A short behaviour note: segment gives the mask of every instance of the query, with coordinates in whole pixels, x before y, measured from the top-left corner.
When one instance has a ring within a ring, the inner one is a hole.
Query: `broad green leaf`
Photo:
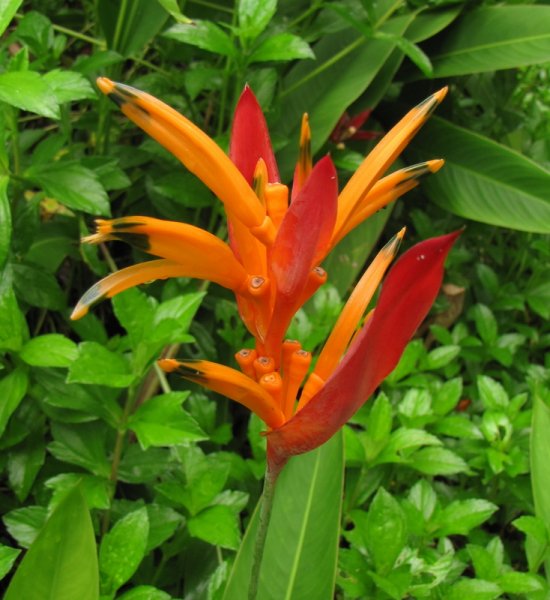
[[[426,521],[429,521],[434,513],[437,502],[437,496],[432,487],[426,479],[420,479],[411,489],[409,493],[408,499],[418,510],[422,515]]]
[[[291,176],[297,156],[301,118],[303,113],[308,112],[312,134],[312,148],[314,153],[323,145],[343,113],[368,87],[391,53],[394,47],[394,43],[384,40],[367,40],[359,33],[351,29],[324,36],[313,48],[316,61],[302,61],[292,68],[284,80],[284,87],[281,97],[283,110],[277,126],[279,131],[290,143],[280,155],[280,167],[283,177]],[[390,20],[382,29],[386,33],[402,35],[413,17],[406,16]]]
[[[150,448],[146,451],[142,450],[138,444],[133,444],[128,447],[125,452],[121,461],[119,471],[119,480],[130,483],[153,483],[157,481],[159,473],[166,469],[168,469],[171,461],[169,451],[161,448]]]
[[[534,574],[517,572],[506,572],[496,579],[496,583],[500,586],[503,591],[508,594],[528,594],[530,593],[544,590],[543,581]]]
[[[384,488],[380,488],[376,494],[370,506],[365,524],[364,541],[376,568],[376,572],[381,575],[387,575],[391,570],[404,547],[407,539],[407,532],[405,516],[399,504]]]
[[[35,306],[52,310],[63,310],[66,305],[65,295],[54,275],[46,271],[38,266],[30,263],[13,264],[13,277],[14,287],[18,297],[26,303]]]
[[[68,367],[76,357],[78,353],[76,344],[68,338],[60,334],[46,334],[29,340],[21,350],[20,356],[28,365],[43,367]]]
[[[45,444],[42,433],[36,432],[27,437],[22,444],[17,445],[9,454],[7,467],[9,483],[18,499],[22,502],[27,498],[35,479],[43,464],[45,459]]]
[[[25,548],[29,548],[36,538],[43,527],[47,517],[47,509],[42,506],[24,506],[26,507],[12,510],[2,517],[8,533],[16,540],[21,547]]]
[[[106,191],[124,189],[130,187],[131,181],[122,169],[120,168],[118,159],[105,156],[90,156],[82,159],[81,164],[95,173],[95,174]]]
[[[443,443],[437,437],[423,430],[419,429],[401,427],[397,430],[393,431],[388,442],[378,457],[375,462],[378,464],[389,462],[403,462],[408,451],[424,446],[439,446]]]
[[[10,202],[7,193],[7,187],[9,183],[9,177],[3,174],[0,178],[0,269],[3,269],[5,263],[10,249],[11,235],[12,227]]]
[[[99,596],[98,573],[95,541],[92,523],[86,504],[79,489],[74,488],[52,514],[25,556],[14,576],[3,600],[76,600],[97,600]]]
[[[550,7],[538,5],[524,5],[520,6],[495,6],[479,8],[466,14],[457,21],[443,39],[442,46],[431,55],[434,68],[434,76],[440,78],[503,69],[508,69],[532,64],[545,63],[550,55]]]
[[[129,364],[124,357],[95,342],[82,342],[78,348],[78,355],[71,365],[67,379],[67,383],[79,383],[104,385],[108,387],[121,388],[127,387],[133,383],[135,376],[131,374]]]
[[[479,579],[462,578],[450,588],[446,594],[447,600],[463,600],[467,598],[469,600],[493,600],[500,597],[502,592],[501,588],[495,583]]]
[[[550,202],[547,191],[550,186],[550,173],[527,158],[481,135],[454,125],[439,117],[432,117],[411,143],[412,155],[417,158],[445,157],[445,167],[435,175],[428,178],[423,182],[423,188],[431,199],[445,209],[467,218],[494,225],[527,231],[550,233]]]
[[[230,507],[221,505],[208,507],[195,516],[191,517],[187,522],[188,529],[191,536],[201,539],[210,544],[233,550],[238,550],[241,539],[238,522],[238,517]]]
[[[454,6],[444,9],[438,9],[431,11],[426,10],[417,14],[414,20],[407,29],[406,34],[407,39],[415,43],[421,42],[432,37],[450,25],[461,12],[461,6]]]
[[[177,0],[158,0],[159,4],[179,23],[192,23],[192,20],[187,17],[182,13]]]
[[[497,411],[507,408],[509,404],[509,399],[504,387],[500,383],[488,376],[484,375],[478,375],[477,380],[477,385],[481,401],[483,402],[484,406],[487,410],[493,410]]]
[[[9,419],[20,403],[26,393],[28,385],[28,375],[25,369],[18,367],[10,373],[3,376],[0,382],[0,436],[3,434]]]
[[[438,536],[457,535],[455,534],[467,535],[473,528],[478,526],[490,518],[492,514],[498,510],[498,506],[484,499],[470,499],[466,500],[456,500],[443,509],[438,515],[436,520]]]
[[[151,327],[153,318],[157,304],[156,300],[137,288],[132,288],[117,295],[112,299],[113,309],[118,320],[129,336],[134,347],[151,333]]]
[[[430,351],[421,362],[420,368],[426,370],[433,370],[441,368],[452,362],[459,354],[461,350],[460,346],[456,345],[444,345],[436,348]]]
[[[131,589],[119,596],[117,596],[117,600],[171,600],[171,596],[165,592],[151,586],[144,585],[142,586],[138,586]]]
[[[80,473],[62,473],[45,481],[45,486],[54,490],[49,506],[54,507],[58,505],[68,490],[78,484],[89,509],[97,508],[103,510],[109,509],[110,505],[110,482],[104,477],[100,477],[79,472]]]
[[[15,72],[8,72],[0,74],[0,100],[17,108],[38,114],[47,118],[56,119],[60,119],[59,105],[55,95],[51,88],[37,72],[33,71],[19,71]]]
[[[20,549],[13,548],[4,545],[0,545],[0,579],[2,579],[10,570],[21,551]]]
[[[99,555],[99,568],[101,576],[101,590],[104,595],[112,594],[122,585],[132,577],[145,555],[149,526],[147,511],[144,507],[128,514],[118,521],[108,533],[102,539]]]
[[[248,63],[264,62],[269,61],[288,61],[296,59],[314,58],[314,55],[310,47],[305,40],[295,35],[288,33],[279,33],[267,38],[257,46],[248,59]]]
[[[52,423],[52,433],[54,440],[48,445],[48,449],[58,460],[80,466],[99,476],[108,477],[110,473],[110,464],[107,458],[105,449],[104,430],[98,421],[89,423],[65,425],[57,423]]]
[[[536,517],[542,521],[546,527],[547,539],[550,539],[550,487],[548,483],[550,479],[550,437],[548,433],[550,429],[550,393],[542,389],[535,390],[533,402],[532,429],[530,439],[530,451],[531,483]],[[546,566],[547,574],[550,567],[550,560],[546,559]]]
[[[243,40],[252,40],[258,37],[264,30],[274,16],[277,6],[277,0],[263,0],[259,2],[256,0],[239,0],[238,5],[239,35]]]
[[[159,546],[173,535],[177,528],[185,522],[185,518],[178,512],[167,506],[159,504],[146,504],[149,522],[149,532],[146,551],[147,553]]]
[[[129,2],[122,0],[99,0],[96,4],[99,23],[104,33],[108,48],[117,52],[125,57],[142,53],[147,45],[158,33],[168,18],[168,13],[159,3],[151,0],[133,0]]]
[[[22,3],[22,0],[0,0],[0,36],[4,33],[18,9]]]
[[[34,164],[26,170],[25,176],[42,188],[47,195],[70,208],[95,215],[110,216],[110,208],[107,195],[96,174],[89,169],[74,161],[58,162],[44,164]]]
[[[55,69],[45,74],[43,78],[50,87],[59,104],[85,99],[95,99],[97,95],[88,80],[81,74],[77,72],[59,69]]]
[[[342,434],[338,433],[328,442],[317,450],[291,459],[282,472],[276,487],[274,503],[261,570],[258,597],[264,600],[317,600],[333,598],[335,578],[343,477],[343,457]],[[258,521],[258,510],[256,510],[245,535],[225,591],[224,600],[242,600],[247,595],[253,550]]]
[[[137,411],[131,417],[128,423],[129,428],[136,433],[139,443],[145,450],[150,446],[169,446],[208,439],[208,437],[193,418],[185,411],[181,407],[182,402],[187,398],[189,392],[174,392],[151,398],[141,405]]]
[[[189,24],[177,24],[172,26],[163,33],[163,37],[194,46],[218,54],[226,56],[235,56],[236,50],[230,37],[219,27],[214,22],[203,20],[195,20]]]
[[[461,376],[445,381],[435,394],[432,403],[433,409],[435,414],[441,416],[448,414],[452,410],[453,410],[459,401],[463,390],[463,384]]]
[[[468,471],[468,467],[464,460],[459,455],[448,449],[439,447],[422,448],[414,454],[408,463],[412,467],[425,474],[432,475],[449,475]]]

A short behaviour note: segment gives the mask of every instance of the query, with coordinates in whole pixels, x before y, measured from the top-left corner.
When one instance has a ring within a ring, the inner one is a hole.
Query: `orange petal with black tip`
[[[317,257],[329,244],[336,215],[338,192],[336,171],[330,157],[326,156],[316,164],[300,193],[289,206],[270,252],[270,264],[277,288],[275,303],[266,342],[267,351],[270,355],[282,340],[294,312],[299,308],[298,302],[307,283],[309,274]]]
[[[275,234],[271,221],[266,216],[265,208],[261,204],[246,180],[222,149],[205,133],[186,118],[164,103],[149,94],[123,84],[113,82],[105,77],[101,77],[96,81],[100,90],[116,103],[125,115],[178,158],[187,168],[204,182],[224,204],[227,211],[257,233],[260,238],[271,244]]]
[[[318,358],[313,373],[322,380],[327,380],[343,355],[358,326],[363,315],[374,295],[386,271],[396,255],[405,232],[405,227],[398,234],[391,239],[377,255],[357,284],[345,305]],[[300,399],[298,410],[304,407],[317,390],[316,379],[315,377],[307,381]]]
[[[114,239],[124,241],[148,253],[168,259],[181,265],[186,277],[194,277],[215,282],[225,287],[241,293],[246,292],[248,278],[243,266],[237,261],[228,245],[211,233],[188,224],[157,219],[149,217],[138,216],[109,220],[96,220],[97,233],[83,240],[92,243],[97,243]]]
[[[232,368],[205,360],[191,360],[179,361],[172,359],[160,359],[157,364],[166,372],[176,372],[184,378],[225,396],[245,406],[258,415],[270,428],[279,427],[284,421],[284,416],[280,408],[269,392],[260,385],[242,373]]]
[[[383,208],[403,195],[418,185],[421,178],[429,174],[436,173],[444,164],[444,160],[436,159],[410,166],[394,172],[378,181],[361,200],[353,212],[345,222],[340,223],[340,230],[334,230],[330,248],[334,247],[340,240],[357,226],[377,211]]]
[[[447,88],[443,88],[429,97],[410,111],[387,133],[367,156],[342,191],[340,195],[337,221],[335,229],[339,231],[343,225],[354,211],[363,198],[392,163],[433,112],[446,95]]]
[[[268,181],[272,183],[280,181],[277,165],[271,144],[268,128],[261,108],[254,94],[248,85],[244,89],[235,108],[231,133],[229,151],[229,156],[249,184],[252,185],[255,170],[259,159],[263,159],[266,166]]]
[[[130,288],[159,279],[165,279],[175,277],[189,277],[188,271],[181,264],[163,259],[159,259],[131,266],[120,270],[104,278],[89,288],[79,301],[71,314],[71,319],[76,320],[86,315],[91,307],[105,299],[110,298]]]
[[[399,259],[389,273],[383,286],[376,309],[352,344],[346,355],[321,389],[302,410],[282,426],[268,434],[268,455],[273,464],[278,464],[290,456],[309,451],[324,443],[347,422],[369,397],[380,383],[395,367],[407,344],[428,312],[438,293],[443,276],[445,259],[460,232],[426,240],[414,246]]]

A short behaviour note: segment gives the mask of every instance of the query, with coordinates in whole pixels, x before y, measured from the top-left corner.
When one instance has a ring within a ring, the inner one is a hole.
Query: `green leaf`
[[[9,177],[3,174],[0,178],[0,269],[3,269],[5,263],[9,253],[10,247],[12,226],[10,202],[7,193],[7,187],[9,183]]]
[[[146,553],[160,546],[173,535],[177,528],[185,522],[185,517],[170,507],[158,504],[146,504],[149,521],[149,532]]]
[[[258,62],[275,61],[288,61],[296,59],[314,58],[314,55],[310,47],[305,40],[295,35],[288,33],[280,33],[272,36],[262,41],[251,54],[247,61],[249,64]]]
[[[431,350],[421,362],[420,368],[424,370],[435,370],[443,367],[451,363],[459,354],[461,350],[460,346],[456,345],[445,345]]]
[[[58,69],[46,73],[43,77],[44,81],[49,85],[59,104],[85,99],[95,99],[97,95],[88,80],[81,74],[77,72]]]
[[[407,452],[424,445],[437,446],[443,444],[437,437],[423,430],[402,427],[392,432],[389,441],[375,461],[378,464],[389,462],[403,462],[406,456]]]
[[[131,589],[119,596],[117,596],[117,600],[171,600],[171,596],[165,592],[151,586],[144,585],[142,586],[138,586]]]
[[[100,477],[79,472],[80,473],[62,473],[45,481],[45,486],[55,491],[50,502],[50,507],[56,507],[64,497],[67,492],[78,484],[89,509],[95,508],[105,510],[110,508],[110,482],[104,477]]]
[[[41,367],[68,367],[76,357],[78,353],[76,344],[68,338],[60,334],[47,334],[30,339],[23,347],[20,353],[20,357],[29,365]]]
[[[425,159],[429,156],[445,158],[445,167],[434,176],[427,178],[423,183],[423,188],[432,200],[447,210],[464,217],[490,224],[509,228],[542,233],[550,233],[550,202],[547,192],[550,186],[550,173],[529,159],[487,138],[452,124],[438,117],[432,117],[411,143],[413,157]]]
[[[0,403],[0,436],[4,433],[8,420],[19,405],[26,393],[28,385],[28,376],[26,371],[22,368],[17,368],[10,373],[4,376],[0,381],[0,397],[2,400]]]
[[[367,40],[353,29],[347,29],[324,37],[312,48],[317,60],[300,62],[292,68],[284,80],[284,87],[281,97],[283,109],[277,128],[283,137],[291,142],[280,155],[280,169],[283,177],[291,175],[297,155],[301,119],[304,112],[308,113],[313,134],[311,150],[315,153],[327,139],[344,111],[366,90],[393,50],[395,44],[386,40]],[[382,28],[384,32],[401,36],[412,19],[412,15],[389,20]]]
[[[277,6],[277,0],[264,0],[260,2],[256,0],[239,0],[238,5],[239,37],[244,40],[252,40],[258,37],[264,30],[274,16]]]
[[[60,161],[43,164],[34,164],[26,170],[25,176],[42,188],[47,195],[70,208],[94,215],[110,216],[110,208],[107,195],[96,174],[89,169],[74,161]]]
[[[544,522],[548,538],[550,540],[550,487],[548,483],[550,476],[550,440],[548,433],[550,429],[550,393],[542,388],[534,391],[533,403],[532,428],[530,439],[530,451],[531,483],[535,508],[535,516]],[[550,566],[547,559],[546,567]]]
[[[498,506],[484,499],[469,499],[467,500],[459,500],[452,502],[440,512],[436,520],[438,536],[458,535],[456,534],[466,535],[474,528],[485,522],[494,513],[498,510]]]
[[[371,461],[376,457],[389,440],[391,432],[392,422],[392,409],[390,401],[385,394],[381,393],[377,397],[372,406],[367,425],[367,434],[364,439],[364,444],[367,460]]]
[[[11,21],[17,11],[22,3],[22,0],[0,0],[0,36],[4,33]]]
[[[49,86],[37,72],[33,71],[17,71],[15,72],[8,72],[0,74],[0,100],[17,108],[38,114],[47,118],[60,119],[59,105],[55,95]]]
[[[522,6],[499,6],[483,7],[466,14],[456,22],[445,38],[441,46],[432,56],[435,77],[440,78],[503,69],[507,69],[546,62],[550,53],[550,6],[524,5]]]
[[[79,489],[75,487],[53,513],[23,559],[12,580],[4,599],[9,600],[44,600],[48,598],[59,600],[98,600],[99,594],[97,560],[94,533],[90,516],[85,502]]]
[[[13,548],[4,545],[0,545],[0,579],[2,579],[11,569],[16,559],[21,552],[20,549]]]
[[[501,596],[502,591],[499,586],[495,583],[479,579],[472,579],[462,578],[449,589],[446,596],[447,600],[463,600],[466,598],[469,600],[493,600]]]
[[[121,54],[125,57],[143,53],[146,46],[158,33],[168,18],[168,13],[159,3],[149,0],[133,0],[129,2],[118,0],[99,0],[96,4],[99,23],[104,33],[108,48]]]
[[[128,387],[134,380],[134,375],[131,374],[129,365],[123,356],[109,350],[103,346],[95,342],[82,342],[78,348],[78,355],[69,368],[69,373],[67,379],[67,383],[74,383],[95,384],[104,385],[108,387],[121,388]]]
[[[238,523],[238,517],[230,507],[221,505],[217,505],[207,508],[188,520],[187,524],[190,535],[203,540],[210,544],[233,550],[238,550],[241,539]]]
[[[99,476],[108,477],[111,469],[110,464],[106,457],[104,434],[101,424],[96,422],[74,425],[69,426],[56,423],[52,423],[52,433],[54,441],[49,444],[48,449],[58,460],[80,466]]]
[[[425,474],[432,475],[449,475],[468,471],[468,467],[464,460],[457,454],[445,448],[435,447],[421,449],[415,453],[408,464],[417,470]]]
[[[405,37],[392,35],[385,35],[380,32],[375,34],[374,39],[386,39],[395,43],[396,47],[412,61],[421,71],[426,77],[433,77],[433,66],[428,56],[422,51],[420,47]]]
[[[18,296],[30,305],[53,310],[63,310],[66,305],[65,295],[54,276],[36,265],[20,263],[13,265],[14,286]]]
[[[333,597],[335,579],[343,478],[343,455],[342,436],[341,432],[317,450],[291,459],[282,472],[276,486],[274,503],[261,570],[258,597],[264,600],[277,600],[284,598],[295,600],[309,600]],[[225,591],[224,600],[240,600],[247,596],[254,544],[258,521],[258,510],[256,510],[245,535]]]
[[[27,498],[35,479],[43,464],[45,459],[45,445],[42,433],[33,433],[11,451],[8,456],[8,475],[10,486],[14,491],[18,499],[22,502]]]
[[[146,449],[150,446],[171,446],[188,442],[208,439],[208,437],[193,418],[181,408],[181,404],[188,396],[190,392],[173,392],[151,398],[141,405],[134,415],[132,415],[128,423],[129,428],[135,432],[142,448]]]
[[[6,526],[8,533],[17,541],[19,545],[25,548],[29,548],[43,527],[47,517],[47,508],[40,506],[27,506],[22,508],[13,510],[3,516],[3,520]]]
[[[452,6],[445,9],[437,9],[433,11],[426,10],[418,13],[413,21],[407,29],[406,34],[407,38],[416,44],[432,37],[450,25],[461,12],[461,6]]]
[[[163,33],[163,37],[194,46],[220,55],[233,57],[237,52],[230,37],[219,27],[214,22],[203,20],[195,20],[189,24],[177,24],[172,26]]]
[[[493,345],[497,340],[498,332],[498,328],[496,320],[490,308],[483,304],[477,304],[470,310],[475,322],[477,332],[482,340],[487,345]]]
[[[541,579],[540,579],[535,575],[530,573],[512,572],[506,572],[496,579],[496,583],[500,586],[504,593],[511,594],[526,594],[544,590],[544,586]]]
[[[480,398],[487,410],[493,410],[497,411],[507,408],[509,404],[509,400],[508,395],[503,387],[500,383],[488,376],[484,375],[478,375],[477,380],[477,385],[479,392]]]
[[[374,498],[369,509],[365,525],[364,542],[375,565],[377,574],[388,575],[405,545],[407,538],[406,518],[399,504],[384,488],[380,488]]]
[[[99,566],[101,577],[101,590],[104,595],[112,594],[122,585],[129,580],[136,571],[145,555],[149,529],[149,524],[147,511],[144,507],[128,514],[118,521],[102,540],[99,553]]]
[[[192,20],[187,17],[182,13],[177,1],[178,0],[158,0],[159,4],[179,23],[192,23]]]
[[[461,397],[463,388],[462,377],[457,377],[446,381],[445,381],[435,394],[432,403],[433,410],[436,415],[441,416],[445,415],[455,408]]]
[[[408,499],[418,510],[422,515],[426,521],[429,521],[434,513],[437,503],[437,496],[431,485],[424,479],[420,479],[411,489],[409,493]]]

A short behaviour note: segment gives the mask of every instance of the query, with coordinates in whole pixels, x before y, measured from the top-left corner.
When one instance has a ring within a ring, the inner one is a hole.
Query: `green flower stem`
[[[271,468],[268,462],[265,476],[261,502],[258,528],[256,533],[256,537],[250,579],[248,594],[248,600],[257,600],[261,567],[270,519],[273,506],[276,482],[282,467]]]

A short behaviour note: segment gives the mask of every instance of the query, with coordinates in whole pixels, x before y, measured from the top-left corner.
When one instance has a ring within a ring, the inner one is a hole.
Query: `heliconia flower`
[[[372,113],[372,109],[367,109],[351,117],[347,111],[343,113],[330,135],[330,140],[340,148],[344,147],[344,142],[348,140],[371,140],[380,137],[381,133],[377,131],[369,131],[361,129]]]
[[[396,365],[404,349],[432,305],[442,281],[445,258],[459,232],[421,242],[404,254],[385,279],[376,308],[366,311],[397,251],[405,231],[401,230],[380,251],[354,289],[309,375],[312,356],[298,341],[284,339],[293,316],[328,278],[321,264],[332,248],[358,224],[417,185],[421,176],[438,171],[444,163],[439,159],[400,169],[384,177],[384,173],[445,96],[444,88],[413,109],[381,139],[339,194],[335,167],[327,155],[313,165],[310,144],[311,135],[307,114],[303,117],[299,153],[291,192],[281,183],[265,119],[256,98],[247,86],[235,110],[228,157],[211,138],[176,111],[146,93],[100,77],[98,87],[121,107],[122,112],[171,152],[212,190],[224,205],[228,218],[229,244],[196,226],[141,216],[96,221],[97,232],[83,239],[88,243],[123,240],[158,258],[114,272],[89,289],[75,307],[72,318],[82,318],[93,304],[129,288],[158,278],[193,277],[208,280],[230,289],[235,294],[241,318],[255,340],[254,347],[240,350],[235,357],[240,370],[204,360],[164,359],[158,363],[166,372],[173,372],[240,403],[258,415],[267,424],[268,466],[277,472],[291,456],[312,450],[328,440],[358,409]]]

